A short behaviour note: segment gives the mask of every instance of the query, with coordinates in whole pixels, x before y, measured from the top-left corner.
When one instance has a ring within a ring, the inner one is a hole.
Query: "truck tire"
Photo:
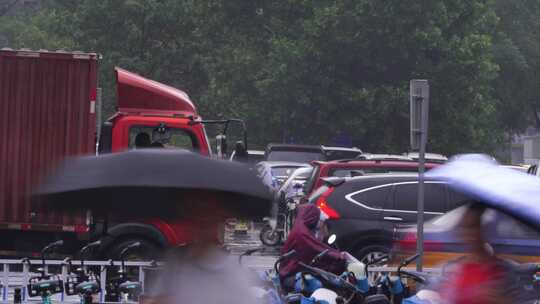
[[[107,257],[116,260],[120,260],[120,254],[124,248],[136,242],[140,242],[140,248],[135,248],[129,252],[125,258],[126,260],[137,261],[145,261],[156,260],[160,255],[162,251],[162,248],[147,239],[135,237],[131,237],[129,238],[123,238],[114,243],[106,253]]]

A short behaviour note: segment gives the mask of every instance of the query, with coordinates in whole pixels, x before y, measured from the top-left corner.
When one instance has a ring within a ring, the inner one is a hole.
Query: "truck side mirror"
[[[218,158],[222,159],[226,157],[227,153],[227,144],[226,135],[222,134],[216,136],[216,149]]]

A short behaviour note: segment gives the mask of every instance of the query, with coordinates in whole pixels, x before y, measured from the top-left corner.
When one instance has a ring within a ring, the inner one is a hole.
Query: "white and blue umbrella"
[[[487,206],[501,211],[540,229],[540,178],[501,166],[491,158],[485,155],[475,154],[468,154],[459,156],[442,166],[433,169],[426,173],[427,177],[448,182],[450,187]]]

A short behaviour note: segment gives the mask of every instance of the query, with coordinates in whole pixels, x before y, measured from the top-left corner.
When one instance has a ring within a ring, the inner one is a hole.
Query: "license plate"
[[[237,233],[247,233],[248,229],[249,231],[249,226],[247,221],[245,221],[239,220],[239,222],[238,220],[234,226],[234,232]]]

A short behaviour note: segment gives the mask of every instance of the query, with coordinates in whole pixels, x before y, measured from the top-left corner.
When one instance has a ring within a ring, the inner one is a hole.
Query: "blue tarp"
[[[491,158],[485,155],[475,154],[467,154],[454,158],[446,164],[426,172],[427,177],[448,182],[450,187],[488,206],[499,210],[540,229],[540,178],[501,166]]]

